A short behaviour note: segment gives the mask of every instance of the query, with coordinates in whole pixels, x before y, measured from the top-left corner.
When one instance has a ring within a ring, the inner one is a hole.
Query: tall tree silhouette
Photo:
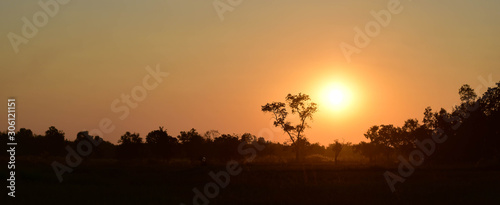
[[[431,107],[429,106],[426,108],[425,109],[424,114],[423,121],[425,128],[429,130],[433,130],[437,128],[437,113],[435,113],[433,112]]]
[[[333,144],[330,144],[328,148],[332,150],[333,150],[334,154],[334,161],[336,165],[338,161],[338,157],[341,151],[342,151],[343,145],[343,144],[338,141],[340,140],[335,140]]]
[[[307,123],[308,119],[312,120],[313,114],[317,111],[317,107],[316,103],[311,102],[309,95],[300,93],[297,95],[288,94],[286,97],[286,104],[282,102],[278,102],[268,103],[260,108],[264,112],[269,112],[273,114],[274,122],[274,126],[279,127],[286,133],[287,133],[295,148],[296,154],[296,160],[301,162],[301,153],[300,153],[304,143],[306,142],[304,135],[304,130],[309,127]],[[287,104],[290,108],[292,114],[298,114],[299,122],[294,127],[289,120],[287,122],[287,117],[289,113],[286,108]]]

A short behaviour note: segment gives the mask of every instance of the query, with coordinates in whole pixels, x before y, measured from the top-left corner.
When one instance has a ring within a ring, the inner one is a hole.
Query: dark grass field
[[[404,183],[396,185],[397,191],[392,194],[382,174],[388,169],[380,167],[353,165],[309,164],[300,165],[296,164],[268,165],[244,165],[240,174],[230,177],[230,181],[226,188],[219,188],[218,195],[212,198],[207,198],[211,204],[500,204],[500,169],[484,169],[480,170],[464,167],[439,167],[418,169]],[[182,204],[193,204],[193,187],[203,192],[205,184],[215,182],[207,173],[212,172],[216,173],[226,169],[225,165],[189,166],[175,166],[154,162],[86,161],[71,174],[64,175],[64,181],[60,184],[50,166],[50,160],[40,162],[18,160],[16,180],[16,197],[14,201],[7,196],[7,189],[2,196],[2,204]],[[6,169],[2,169],[2,176],[7,176]]]

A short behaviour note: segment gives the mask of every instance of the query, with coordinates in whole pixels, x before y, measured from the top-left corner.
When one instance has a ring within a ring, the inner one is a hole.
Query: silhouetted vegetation
[[[376,125],[369,128],[364,135],[369,141],[356,144],[344,143],[335,140],[327,147],[315,143],[311,144],[303,134],[307,124],[306,120],[312,118],[312,114],[317,111],[316,104],[307,102],[311,100],[306,94],[290,95],[286,96],[286,104],[279,102],[269,103],[262,107],[262,111],[272,113],[275,120],[274,125],[280,127],[290,138],[291,144],[267,141],[263,138],[247,133],[241,135],[235,134],[221,134],[215,130],[210,130],[201,135],[194,128],[187,131],[182,131],[175,137],[169,135],[163,126],[148,133],[144,141],[138,133],[125,132],[116,145],[105,140],[96,148],[88,158],[120,159],[121,160],[146,159],[170,162],[174,159],[198,164],[202,161],[209,163],[222,163],[232,159],[241,161],[242,157],[238,152],[238,146],[244,142],[243,147],[255,143],[265,144],[265,149],[260,152],[255,162],[276,163],[283,163],[301,159],[312,161],[330,162],[347,161],[362,163],[395,163],[399,155],[407,157],[412,150],[418,149],[417,142],[432,138],[433,133],[442,132],[447,138],[446,142],[437,145],[433,154],[426,160],[430,163],[458,163],[481,164],[487,162],[498,164],[500,139],[500,90],[498,82],[496,87],[488,89],[480,98],[469,85],[462,86],[459,90],[460,103],[450,112],[442,108],[436,112],[430,107],[425,108],[422,121],[415,119],[407,119],[401,128],[391,124],[387,125]],[[36,135],[30,129],[22,128],[16,133],[17,141],[23,145],[18,147],[17,156],[62,157],[66,154],[65,146],[74,147],[89,134],[85,131],[78,133],[74,141],[65,140],[65,133],[52,126],[42,135]],[[287,119],[288,113],[285,105],[291,106],[291,113],[299,115],[299,123],[293,127]],[[6,140],[6,132],[1,132],[2,140]],[[102,138],[98,136],[89,136],[97,140]]]
[[[101,136],[90,136],[87,131],[79,132],[74,141],[67,141],[64,132],[52,126],[42,135],[35,134],[30,129],[22,128],[16,133],[18,144],[16,154],[18,158],[19,183],[23,190],[20,194],[25,201],[34,202],[25,194],[34,193],[38,198],[56,191],[62,196],[53,200],[63,203],[75,195],[90,190],[100,194],[90,195],[83,203],[99,199],[111,203],[133,203],[123,195],[137,196],[134,201],[157,199],[165,204],[184,202],[193,199],[193,187],[201,187],[201,183],[210,182],[209,173],[226,169],[225,162],[236,159],[248,172],[231,179],[231,189],[225,189],[220,196],[214,199],[214,203],[234,202],[257,203],[277,202],[290,204],[319,203],[397,203],[410,201],[426,203],[439,201],[475,203],[479,201],[488,202],[495,200],[498,184],[498,167],[500,136],[500,82],[496,87],[490,88],[480,98],[468,84],[459,89],[460,103],[449,112],[442,108],[435,112],[431,107],[425,108],[422,120],[408,118],[401,127],[393,125],[375,125],[369,128],[364,135],[369,141],[356,144],[341,142],[336,138],[326,147],[317,143],[310,143],[303,133],[307,126],[306,119],[310,119],[316,108],[307,95],[287,96],[287,103],[292,109],[292,114],[298,113],[300,121],[295,127],[285,120],[288,115],[285,103],[272,103],[261,107],[264,112],[270,112],[274,115],[275,124],[288,134],[291,142],[284,143],[267,141],[262,137],[250,133],[238,134],[222,134],[215,130],[210,130],[201,135],[195,128],[179,132],[177,136],[170,135],[163,126],[150,132],[143,138],[137,133],[125,132],[115,144],[104,140],[87,156],[81,166],[65,178],[66,188],[54,184],[57,178],[49,164],[55,159],[63,162],[67,152],[67,146],[77,151],[80,142],[90,139],[100,142]],[[413,150],[420,149],[419,142],[432,139],[434,133],[441,133],[447,140],[435,145],[433,154],[425,158],[425,164],[431,166],[423,168],[398,188],[397,196],[392,194],[382,176],[387,169],[393,169],[401,156],[407,158]],[[250,163],[246,159],[239,151],[252,147],[256,143],[264,146]],[[131,185],[142,186],[141,191],[125,189]],[[2,143],[6,144],[7,132],[0,132]],[[358,192],[367,194],[369,201],[357,196]],[[3,160],[8,152],[0,152]],[[459,193],[462,197],[446,197]],[[48,166],[36,166],[45,162]],[[466,169],[454,169],[457,165]],[[465,177],[468,181],[458,182]],[[469,169],[477,166],[482,169]],[[283,189],[288,195],[282,195]],[[272,195],[272,200],[266,197]]]
[[[433,134],[439,132],[445,137],[446,141],[436,146],[434,151],[427,161],[439,163],[466,163],[479,164],[486,161],[498,165],[499,155],[500,154],[498,146],[500,142],[500,112],[500,83],[496,83],[497,87],[489,88],[479,99],[472,88],[467,84],[462,86],[458,92],[461,103],[453,108],[451,113],[442,108],[434,113],[431,107],[427,107],[424,112],[422,123],[415,119],[407,119],[402,127],[397,127],[391,124],[387,125],[376,125],[369,128],[365,134],[365,137],[370,140],[370,143],[361,143],[355,148],[365,156],[369,157],[371,161],[376,158],[381,154],[385,155],[388,161],[395,161],[397,155],[408,156],[409,152],[419,148],[417,142],[421,142],[427,139],[432,139]]]
[[[302,155],[301,151],[305,146],[307,140],[304,135],[304,131],[308,126],[307,119],[312,119],[312,115],[317,111],[317,107],[315,103],[309,101],[311,100],[309,96],[305,94],[299,93],[298,95],[294,95],[288,94],[286,97],[286,103],[280,102],[267,103],[266,105],[262,106],[262,112],[269,112],[273,114],[274,122],[274,126],[279,127],[288,135],[294,146],[295,151],[296,155],[296,161],[301,161]],[[294,127],[287,117],[289,113],[287,110],[286,105],[290,107],[292,114],[297,114],[299,118],[299,123],[296,125]]]

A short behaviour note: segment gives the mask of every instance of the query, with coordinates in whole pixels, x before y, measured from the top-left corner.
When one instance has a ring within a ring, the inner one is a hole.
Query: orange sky
[[[143,136],[162,125],[175,137],[180,131],[195,128],[202,132],[212,129],[225,133],[257,133],[271,126],[271,115],[260,112],[260,106],[273,101],[283,101],[287,94],[306,93],[319,105],[319,110],[306,134],[311,142],[319,142],[325,145],[339,139],[356,143],[365,139],[363,134],[371,125],[391,123],[400,126],[408,117],[421,119],[425,106],[450,108],[459,101],[458,88],[466,83],[484,93],[485,87],[481,80],[491,76],[493,83],[500,80],[500,27],[498,23],[500,3],[496,1],[400,1],[400,13],[394,14],[386,27],[381,27],[379,32],[361,52],[351,56],[351,63],[347,61],[339,46],[343,42],[354,46],[355,27],[362,28],[375,19],[369,12],[387,10],[389,0],[363,1],[246,1],[234,7],[232,12],[226,12],[222,22],[210,1],[72,1],[65,5],[59,5],[59,10],[27,43],[19,46],[16,54],[7,36],[9,32],[22,35],[23,17],[31,19],[35,13],[42,10],[36,1],[16,2],[0,2],[1,43],[0,52],[0,95],[6,102],[9,97],[17,98],[17,125],[41,134],[51,125],[64,131],[68,139],[73,140],[78,131],[98,128],[99,120],[109,118],[116,130],[102,137],[115,143],[125,131],[138,132]],[[144,67],[157,65],[168,74],[122,121],[111,108],[112,102],[141,84],[148,72]],[[341,111],[332,112],[324,101],[323,88],[339,82],[352,92],[351,104]],[[275,128],[274,137],[264,136],[270,140],[283,142],[288,138]],[[6,130],[7,121],[5,117],[0,119]]]

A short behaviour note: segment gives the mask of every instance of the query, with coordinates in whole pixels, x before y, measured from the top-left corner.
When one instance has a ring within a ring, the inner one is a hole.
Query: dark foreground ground
[[[403,183],[396,185],[397,191],[392,193],[383,176],[387,169],[380,167],[316,164],[304,165],[249,165],[243,166],[241,173],[230,177],[230,182],[224,189],[219,186],[208,188],[209,196],[203,195],[210,204],[500,204],[500,169],[476,169],[464,167],[439,167],[418,169]],[[209,176],[209,172],[217,173],[226,169],[225,165],[189,166],[175,166],[154,162],[141,163],[108,161],[83,162],[73,173],[64,175],[64,181],[60,184],[50,166],[51,161],[37,162],[32,161],[17,161],[16,188],[16,200],[7,197],[7,189],[2,193],[1,204],[182,204],[192,204],[195,196],[194,188],[203,192],[207,184],[214,185],[214,180]],[[6,187],[7,169],[0,169]],[[204,201],[198,197],[200,204]]]

